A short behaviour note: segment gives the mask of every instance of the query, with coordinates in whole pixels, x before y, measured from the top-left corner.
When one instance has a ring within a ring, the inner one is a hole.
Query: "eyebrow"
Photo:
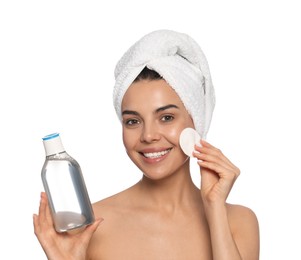
[[[168,109],[173,108],[179,109],[179,107],[173,104],[168,104],[168,105],[160,107],[155,110],[155,113],[159,113],[160,112]],[[129,110],[124,110],[122,113],[122,115],[134,115],[139,116],[139,113],[135,111]]]
[[[173,108],[179,109],[179,107],[173,104],[169,104],[169,105],[164,106],[157,109],[156,110],[155,112],[157,113],[168,109]]]

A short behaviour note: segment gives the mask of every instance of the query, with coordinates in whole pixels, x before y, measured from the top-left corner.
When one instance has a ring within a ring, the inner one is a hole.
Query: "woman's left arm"
[[[201,169],[201,195],[203,202],[205,212],[210,230],[213,256],[215,260],[242,260],[259,260],[259,229],[256,215],[249,209],[245,207],[230,205],[225,203],[235,181],[240,174],[240,170],[218,149],[202,139],[201,143],[202,147],[195,145],[194,157],[198,159],[198,163]]]

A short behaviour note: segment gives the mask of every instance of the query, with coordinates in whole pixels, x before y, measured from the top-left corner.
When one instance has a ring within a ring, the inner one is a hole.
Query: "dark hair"
[[[157,72],[146,67],[145,67],[135,79],[133,82],[137,82],[143,80],[158,80],[162,79],[162,75],[161,77]]]

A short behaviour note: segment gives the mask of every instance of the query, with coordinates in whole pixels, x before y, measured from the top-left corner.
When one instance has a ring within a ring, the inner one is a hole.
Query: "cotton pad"
[[[188,156],[192,157],[192,154],[195,149],[194,148],[194,147],[196,144],[200,146],[201,145],[200,142],[201,138],[200,136],[196,130],[192,128],[185,128],[181,133],[179,139],[180,146],[184,153]]]

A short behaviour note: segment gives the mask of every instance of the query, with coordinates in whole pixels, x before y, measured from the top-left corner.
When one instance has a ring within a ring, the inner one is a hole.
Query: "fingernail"
[[[201,149],[202,145],[199,141],[197,144],[196,142],[196,146],[200,147]]]

